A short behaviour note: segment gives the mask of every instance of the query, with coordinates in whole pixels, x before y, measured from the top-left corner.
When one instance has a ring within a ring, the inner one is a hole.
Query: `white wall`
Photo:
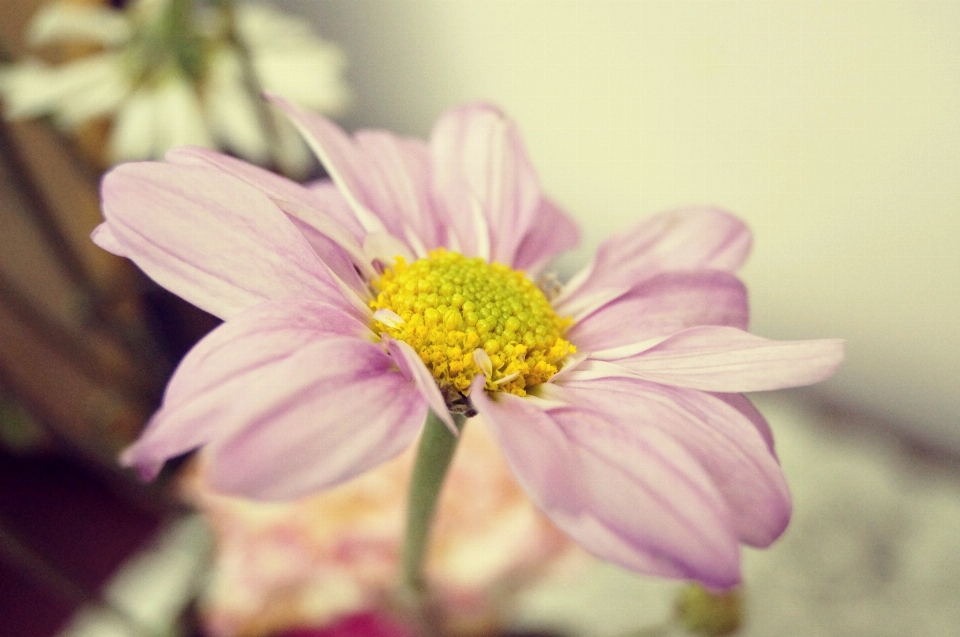
[[[495,101],[518,121],[547,190],[584,223],[586,246],[561,264],[568,270],[583,263],[601,238],[659,210],[686,203],[715,203],[737,212],[755,231],[755,252],[743,274],[751,290],[755,332],[772,337],[840,336],[848,340],[848,361],[837,377],[822,386],[823,391],[908,424],[929,438],[960,450],[960,28],[960,3],[780,2],[718,2],[480,1],[289,0],[277,3],[306,15],[347,50],[358,102],[347,126],[370,125],[423,135],[439,112],[452,104],[479,98]]]

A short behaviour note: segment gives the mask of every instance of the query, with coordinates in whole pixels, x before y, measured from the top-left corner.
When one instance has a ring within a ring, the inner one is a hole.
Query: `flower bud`
[[[712,592],[698,584],[689,584],[680,590],[676,601],[675,612],[676,621],[689,632],[697,635],[716,636],[729,635],[738,631],[741,626],[743,617],[741,591],[737,588],[719,592]]]

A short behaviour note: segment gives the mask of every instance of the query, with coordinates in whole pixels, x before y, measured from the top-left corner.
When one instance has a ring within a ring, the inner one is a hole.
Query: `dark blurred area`
[[[100,219],[97,189],[102,165],[97,155],[105,130],[96,123],[69,140],[46,122],[0,122],[0,385],[0,591],[0,636],[50,636],[59,632],[79,608],[102,604],[101,588],[124,561],[146,545],[179,508],[163,484],[145,485],[115,462],[118,452],[135,437],[159,401],[167,376],[184,352],[217,321],[156,287],[129,263],[99,249],[88,238]],[[21,33],[37,2],[17,0],[0,2],[2,54],[8,61],[23,54]]]

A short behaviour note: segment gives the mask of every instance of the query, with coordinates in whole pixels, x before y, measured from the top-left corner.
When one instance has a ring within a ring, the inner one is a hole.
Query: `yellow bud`
[[[368,304],[372,310],[387,309],[403,318],[402,324],[388,325],[373,320],[371,327],[377,334],[385,333],[410,345],[420,356],[440,387],[464,392],[479,371],[473,354],[480,346],[491,359],[493,370],[486,387],[487,391],[504,391],[523,396],[526,388],[546,381],[561,367],[564,359],[576,349],[562,337],[572,321],[558,317],[540,290],[522,273],[501,264],[490,264],[478,259],[439,249],[431,252],[429,256],[409,264],[399,257],[393,267],[386,267],[380,279],[371,282],[376,298]]]

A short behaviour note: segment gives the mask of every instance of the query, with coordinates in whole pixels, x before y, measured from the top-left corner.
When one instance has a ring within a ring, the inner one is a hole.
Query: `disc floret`
[[[483,373],[487,377],[486,389],[525,396],[528,388],[546,381],[559,371],[565,358],[576,350],[563,336],[572,319],[558,317],[540,289],[521,272],[498,263],[488,263],[480,258],[470,258],[441,248],[430,252],[429,256],[409,264],[400,256],[373,285],[377,297],[369,303],[375,312],[373,330],[405,342],[416,351],[445,394],[466,392],[477,373]]]

